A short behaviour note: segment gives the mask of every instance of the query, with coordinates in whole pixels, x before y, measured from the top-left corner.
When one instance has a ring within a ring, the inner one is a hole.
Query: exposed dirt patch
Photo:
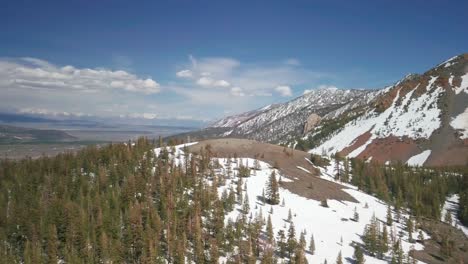
[[[456,145],[448,147],[444,150],[434,155],[430,156],[425,164],[427,166],[451,166],[464,165],[462,164],[468,165],[468,146],[465,142],[465,146]]]
[[[255,158],[268,163],[273,166],[277,166],[281,173],[293,181],[291,182],[283,182],[281,186],[289,190],[294,193],[307,198],[318,200],[333,199],[343,201],[357,202],[352,196],[342,190],[344,187],[338,184],[319,178],[319,171],[307,161],[304,159],[310,157],[309,153],[279,146],[250,140],[228,138],[230,139],[215,139],[202,141],[188,148],[190,152],[196,152],[210,144],[211,150],[217,157],[233,157],[235,156],[249,158]],[[310,171],[311,173],[306,172],[296,167],[297,165]]]
[[[390,136],[390,137],[379,139],[374,139],[371,144],[368,145],[365,150],[358,155],[358,158],[367,159],[371,157],[373,161],[376,161],[380,163],[384,163],[387,161],[406,161],[411,157],[421,152],[417,144],[412,140],[408,138],[401,138]]]

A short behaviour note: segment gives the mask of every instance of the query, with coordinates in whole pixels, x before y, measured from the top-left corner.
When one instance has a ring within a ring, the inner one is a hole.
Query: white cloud
[[[245,94],[241,88],[239,87],[232,87],[230,91],[233,96],[245,96]]]
[[[206,87],[229,87],[230,85],[230,83],[224,80],[214,80],[213,78],[204,76],[204,77],[199,78],[196,82],[199,86]]]
[[[275,63],[248,62],[244,63],[232,58],[197,58],[190,56],[186,62],[178,65],[180,71],[173,73],[173,79],[162,85],[150,78],[144,78],[123,70],[113,70],[98,68],[80,68],[70,65],[61,67],[49,62],[32,58],[26,58],[14,60],[0,59],[0,109],[28,109],[48,115],[69,113],[72,115],[76,113],[87,115],[114,117],[120,116],[147,119],[175,118],[189,115],[195,119],[219,117],[226,111],[237,113],[264,106],[279,98],[270,97],[292,96],[292,87],[298,88],[307,85],[314,85],[327,75],[297,66],[286,64],[281,60]],[[164,92],[155,96],[160,91]]]
[[[176,73],[176,76],[182,78],[189,78],[193,77],[193,75],[192,71],[185,69],[187,70],[182,70]]]
[[[290,85],[299,86],[316,82],[318,79],[323,78],[326,74],[310,71],[300,67],[299,60],[292,58],[271,65],[249,63],[244,64],[237,60],[232,58],[214,57],[216,58],[203,58],[197,59],[193,56],[189,56],[190,62],[184,65],[193,75],[193,83],[185,83],[184,86],[196,86],[205,88],[210,87],[242,87],[243,94],[250,97],[267,96],[271,96],[275,93],[280,93],[281,96],[291,96],[292,92],[291,88],[275,88],[287,83]],[[233,93],[227,88],[224,93]]]
[[[224,80],[218,80],[213,83],[214,86],[225,87],[229,87],[230,85],[230,83]]]
[[[145,119],[152,120],[150,119],[155,119],[159,116],[157,114],[153,113],[132,113],[134,114],[130,114],[126,117],[134,118]]]
[[[197,82],[198,85],[206,87],[209,87],[213,85],[214,81],[212,78],[208,77],[202,77],[198,79]]]
[[[287,59],[283,62],[287,65],[295,66],[299,66],[301,64],[299,60],[295,58],[290,58],[288,59]]]
[[[286,97],[292,96],[292,91],[290,87],[288,86],[280,85],[282,86],[277,86],[275,89],[275,91],[279,93],[281,96]]]
[[[104,69],[76,68],[70,65],[62,67],[57,66],[45,61],[33,58],[23,58],[16,61],[0,60],[0,88],[38,90],[71,90],[87,92],[92,92],[113,89],[119,89],[131,92],[151,94],[160,92],[160,85],[151,78],[143,79],[133,74],[120,70],[115,71]]]

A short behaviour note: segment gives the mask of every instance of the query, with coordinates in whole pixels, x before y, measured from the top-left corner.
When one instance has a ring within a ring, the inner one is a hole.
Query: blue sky
[[[285,101],[302,94],[304,90],[330,86],[341,88],[379,88],[391,84],[411,72],[422,72],[450,57],[466,52],[468,47],[468,31],[466,19],[468,1],[181,1],[6,1],[0,10],[0,103],[5,110],[51,114],[62,113],[108,116],[210,120],[224,115],[248,110],[271,103]]]

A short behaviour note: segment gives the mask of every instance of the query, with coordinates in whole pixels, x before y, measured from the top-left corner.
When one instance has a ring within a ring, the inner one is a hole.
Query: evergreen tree
[[[54,264],[56,264],[58,260],[58,241],[56,229],[55,225],[50,225],[48,229],[48,234],[46,244],[47,245],[46,250],[47,263]]]
[[[296,235],[295,230],[294,223],[291,223],[289,229],[288,228],[287,245],[287,249],[288,251],[289,257],[291,260],[297,245]]]
[[[278,182],[277,182],[275,170],[273,170],[267,183],[266,190],[266,196],[268,203],[274,205],[278,204],[280,200],[279,193],[279,189]]]
[[[357,209],[355,206],[354,211],[353,219],[352,220],[356,222],[359,222],[359,212],[358,214]]]
[[[278,232],[276,241],[277,241],[278,248],[278,252],[280,257],[283,258],[286,256],[287,248],[288,250],[288,245],[286,242],[286,237],[283,229],[280,229]]]
[[[452,214],[448,211],[447,211],[444,218],[444,221],[450,225],[452,225]]]
[[[272,244],[274,243],[274,239],[273,228],[271,220],[271,216],[269,215],[268,217],[266,229],[267,237],[269,243]]]
[[[354,248],[354,257],[353,255],[356,264],[364,264],[365,262],[363,251],[359,245],[355,245]]]
[[[310,254],[314,255],[315,253],[315,243],[313,234],[311,234],[311,236],[309,246],[309,250]]]
[[[292,213],[290,208],[288,211],[288,215],[287,220],[290,224],[292,221]]]
[[[387,215],[386,219],[387,218],[386,222],[388,226],[392,226],[393,222],[391,209],[390,205],[388,205],[387,210]]]
[[[342,255],[341,251],[340,251],[337,257],[336,264],[343,264]]]
[[[244,197],[243,202],[242,210],[244,214],[248,214],[250,210],[249,199],[247,192]]]
[[[413,240],[413,235],[412,235],[414,227],[413,226],[413,222],[411,218],[411,216],[409,216],[407,220],[406,227],[407,225],[407,230],[409,238],[409,242],[411,243],[415,242]]]

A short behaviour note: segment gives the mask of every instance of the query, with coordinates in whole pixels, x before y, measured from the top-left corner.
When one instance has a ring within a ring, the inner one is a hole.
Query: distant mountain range
[[[227,117],[215,122],[205,129],[181,135],[199,138],[228,137],[245,138],[274,143],[294,144],[298,147],[316,153],[332,155],[337,152],[348,157],[355,157],[384,163],[400,161],[415,165],[441,166],[448,165],[468,165],[468,53],[451,58],[422,74],[411,74],[391,86],[377,90],[360,90],[318,89],[285,103],[267,106],[257,110]]]
[[[53,130],[49,129],[45,130],[41,129],[35,129],[18,127],[6,125],[0,125],[0,143],[4,144],[21,143],[31,143],[54,142],[65,142],[77,140],[77,138],[72,136],[65,132],[57,130]]]

